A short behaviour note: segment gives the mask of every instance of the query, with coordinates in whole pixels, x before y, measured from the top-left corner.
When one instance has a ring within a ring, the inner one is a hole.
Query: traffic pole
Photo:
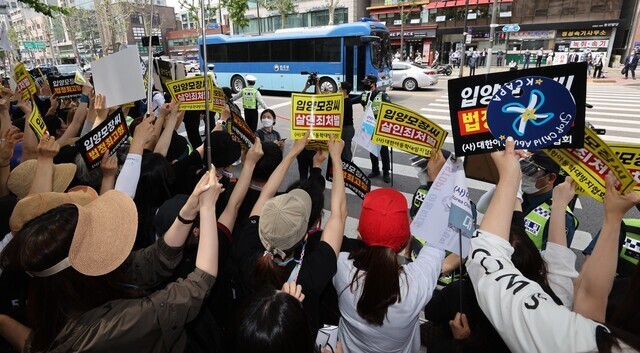
[[[465,10],[463,26],[463,36],[461,44],[461,51],[462,51],[460,56],[461,60],[460,64],[459,77],[463,77],[464,67],[464,66],[466,62],[466,49],[465,51],[466,36],[468,35],[467,30],[467,21],[469,4],[469,0],[465,0]]]
[[[494,45],[495,29],[498,25],[496,22],[497,12],[497,0],[493,0],[492,11],[492,17],[490,27],[490,35],[489,37],[490,45],[487,56],[486,67],[486,72],[490,74],[491,68],[492,53]]]

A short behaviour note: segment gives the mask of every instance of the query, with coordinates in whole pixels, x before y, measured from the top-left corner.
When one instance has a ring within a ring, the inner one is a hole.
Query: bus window
[[[271,47],[272,61],[277,62],[291,62],[291,49],[290,45],[291,41],[287,40],[280,40],[271,42]]]
[[[340,38],[323,38],[316,40],[316,56],[315,60],[319,62],[341,62],[341,43]]]
[[[248,43],[231,43],[227,44],[228,50],[228,61],[233,62],[249,62]]]
[[[261,41],[259,42],[255,42],[249,43],[249,62],[271,62],[270,46],[270,42],[266,41]]]
[[[313,62],[314,60],[315,45],[316,40],[310,39],[299,39],[295,40],[291,40],[291,44],[294,49],[292,55],[292,61],[296,62]],[[315,60],[316,62],[321,60]]]

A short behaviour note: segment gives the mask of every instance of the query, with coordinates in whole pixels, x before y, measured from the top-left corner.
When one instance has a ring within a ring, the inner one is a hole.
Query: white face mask
[[[269,119],[262,119],[262,124],[263,126],[268,128],[269,127],[273,126],[273,120]]]
[[[534,194],[541,190],[543,188],[537,188],[536,183],[537,179],[526,175],[523,175],[521,185],[521,189],[523,193],[528,194]]]

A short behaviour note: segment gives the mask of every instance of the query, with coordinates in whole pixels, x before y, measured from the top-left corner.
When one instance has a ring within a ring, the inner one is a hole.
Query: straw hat
[[[69,252],[69,256],[47,270],[36,272],[30,272],[31,276],[44,277],[53,275],[69,267],[73,268],[80,273],[89,276],[99,276],[107,274],[118,268],[129,256],[135,242],[138,220],[135,203],[127,194],[112,189],[86,205],[76,204],[78,211],[78,220]]]
[[[9,222],[10,228],[13,233],[17,233],[26,223],[35,218],[60,205],[69,203],[73,204],[86,205],[99,197],[97,193],[93,188],[85,186],[78,186],[65,193],[54,192],[40,193],[27,196],[18,202],[10,218]]]
[[[8,189],[20,199],[21,199],[28,195],[36,173],[37,160],[33,159],[23,162],[11,171],[7,183]],[[66,163],[64,164],[54,164],[53,177],[53,191],[61,193],[65,191],[73,179],[77,168],[75,164]]]

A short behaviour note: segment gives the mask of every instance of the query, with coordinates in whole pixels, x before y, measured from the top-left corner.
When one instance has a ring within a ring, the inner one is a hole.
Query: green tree
[[[227,10],[230,18],[232,22],[240,28],[248,27],[249,21],[245,15],[246,11],[249,9],[248,0],[221,0],[219,5]]]
[[[49,17],[55,17],[56,14],[61,14],[66,15],[70,13],[70,9],[66,7],[61,7],[45,3],[38,0],[18,0],[18,1],[27,5],[36,11],[36,12],[41,13]]]
[[[328,21],[328,25],[333,25],[334,23],[334,16],[335,10],[338,5],[340,1],[341,0],[325,0],[325,4],[327,8],[328,12],[329,19]]]
[[[195,21],[196,27],[198,29],[202,28],[201,15],[201,0],[178,0],[178,1],[182,8],[186,10],[192,19]],[[216,17],[216,11],[218,8],[218,6],[213,6],[211,0],[205,0],[205,19],[210,19]]]
[[[260,5],[261,5],[271,11],[277,11],[281,15],[282,23],[281,29],[286,28],[286,24],[288,15],[296,13],[295,4],[295,0],[266,0],[260,1]]]

